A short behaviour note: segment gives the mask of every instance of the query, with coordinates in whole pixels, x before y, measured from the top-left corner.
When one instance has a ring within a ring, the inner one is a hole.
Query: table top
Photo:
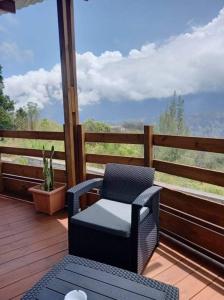
[[[27,300],[35,299],[42,300],[48,300],[52,299],[57,300],[64,300],[65,294],[74,289],[86,291],[85,292],[90,300],[104,300],[108,299],[121,300],[151,300],[179,299],[179,293],[177,288],[144,277],[131,272],[79,257],[68,255],[40,280],[22,299]]]

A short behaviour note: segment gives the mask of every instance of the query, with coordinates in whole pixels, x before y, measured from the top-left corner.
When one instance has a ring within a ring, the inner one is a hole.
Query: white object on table
[[[73,290],[66,294],[64,300],[87,300],[87,295],[84,291],[78,290]]]

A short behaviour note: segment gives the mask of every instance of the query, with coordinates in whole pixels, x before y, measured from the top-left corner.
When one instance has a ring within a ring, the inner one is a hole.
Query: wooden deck
[[[66,214],[62,212],[51,217],[35,213],[32,204],[4,196],[0,196],[0,300],[15,299],[20,299],[21,295],[43,276],[51,267],[67,253],[67,221]],[[180,289],[180,299],[209,300],[220,300],[224,298],[224,283],[223,274],[209,270],[204,266],[167,246],[168,245],[162,243],[156,251],[151,259],[144,272],[144,275],[176,286]]]

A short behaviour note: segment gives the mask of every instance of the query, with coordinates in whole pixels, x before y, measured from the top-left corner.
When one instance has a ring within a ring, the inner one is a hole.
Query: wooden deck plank
[[[185,257],[168,248],[165,250],[167,251],[163,251],[162,255],[168,259],[166,260],[174,259],[175,256],[175,264],[174,264],[170,267],[154,276],[153,277],[154,279],[171,284],[171,285],[175,285],[177,282],[186,277],[194,271],[197,267],[193,262]],[[150,273],[149,271],[149,275],[150,277]],[[161,249],[157,250],[160,251],[160,250]]]
[[[209,285],[205,288],[199,293],[191,298],[194,300],[203,300],[207,299],[218,300],[223,300],[224,298],[224,282],[223,278],[219,277],[218,277]]]
[[[36,214],[21,220],[19,220],[15,222],[7,224],[0,226],[0,238],[5,238],[8,236],[17,234],[34,229],[41,228],[37,226],[44,225],[52,223],[55,223],[55,219],[54,217],[48,218],[45,217],[47,216],[40,214]]]
[[[43,271],[27,277],[23,280],[22,281],[18,281],[8,287],[4,288],[0,290],[0,299],[11,299],[24,293],[33,286],[33,283],[36,282],[41,279],[49,269],[46,269]]]
[[[20,268],[11,273],[12,272],[0,276],[0,289],[8,286],[10,289],[10,285],[25,278],[31,276],[29,275],[35,274],[42,271],[47,269],[52,266],[56,263],[61,259],[63,258],[63,256],[67,254],[67,250],[62,251],[55,254],[44,258],[33,263]]]
[[[37,227],[38,228],[32,228],[28,230],[17,234],[17,233],[13,234],[9,236],[4,237],[0,239],[0,251],[2,250],[2,246],[7,245],[14,242],[20,242],[24,239],[26,239],[29,237],[33,238],[34,243],[35,242],[35,238],[36,236],[46,232],[47,229],[48,231],[52,229],[52,230],[60,228],[60,225],[56,223],[48,221],[50,222],[47,224],[42,224]]]
[[[143,275],[150,278],[154,278],[155,276],[168,269],[177,262],[175,258],[169,258],[169,259],[162,255],[161,254],[158,258],[150,262],[146,267],[143,273]]]
[[[54,216],[48,216],[41,214],[36,214],[32,204],[0,196],[0,216],[2,225],[0,225],[0,299],[20,299],[21,295],[30,288],[56,263],[67,253],[67,220],[65,212],[58,213]],[[223,280],[218,273],[213,273],[209,271],[197,261],[192,261],[192,259],[174,249],[169,245],[161,243],[153,255],[145,269],[142,275],[167,283],[172,284],[180,288],[180,300],[193,299],[197,300],[208,299],[222,300],[223,296]]]
[[[0,258],[0,265],[19,258],[24,257],[24,256],[32,253],[52,246],[58,243],[58,241],[63,241],[63,242],[67,241],[67,238],[65,234],[63,233],[55,235],[52,237],[48,237],[50,238],[37,242],[33,243],[24,248],[24,247],[10,251],[1,255]]]
[[[198,270],[193,272],[186,277],[175,285],[175,286],[179,288],[180,294],[181,295],[180,299],[182,300],[186,300],[191,299],[194,295],[198,294],[211,283],[214,279],[218,277],[217,275],[208,275],[206,271],[204,273],[202,270]]]

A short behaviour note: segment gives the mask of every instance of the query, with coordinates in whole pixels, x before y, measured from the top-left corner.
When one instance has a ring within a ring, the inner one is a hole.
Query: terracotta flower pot
[[[54,188],[52,191],[48,192],[49,191],[44,191],[41,184],[28,189],[32,193],[36,211],[45,213],[51,215],[57,211],[58,211],[64,208],[65,202],[65,191],[66,185],[64,184],[59,183],[55,183]]]

